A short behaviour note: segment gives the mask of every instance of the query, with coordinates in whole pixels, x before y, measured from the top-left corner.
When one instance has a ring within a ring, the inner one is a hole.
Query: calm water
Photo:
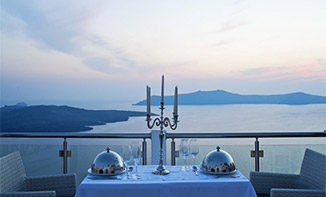
[[[218,105],[196,106],[179,106],[179,122],[177,130],[174,132],[260,132],[283,131],[322,131],[326,129],[325,125],[326,121],[326,104],[316,104],[314,105],[297,105],[293,106],[287,105]],[[109,124],[102,126],[95,126],[93,130],[88,132],[149,132],[149,130],[146,126],[145,117],[132,117],[126,122],[121,122]],[[139,111],[146,111],[146,106],[130,106],[126,105],[123,109]],[[165,116],[172,117],[172,106],[167,106],[165,110]],[[158,107],[152,107],[152,112],[159,114]],[[167,129],[168,133],[171,130]]]

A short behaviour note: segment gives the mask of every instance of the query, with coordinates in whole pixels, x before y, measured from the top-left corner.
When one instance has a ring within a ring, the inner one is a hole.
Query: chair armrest
[[[271,197],[308,197],[306,196],[313,197],[325,197],[326,195],[326,191],[321,190],[305,189],[271,189]]]
[[[25,186],[27,191],[44,191],[53,190],[55,191],[57,196],[74,196],[76,192],[76,175],[74,174],[64,174],[60,175],[41,176],[37,177],[26,177],[25,183],[26,185]]]
[[[299,180],[298,182],[300,176],[296,174],[275,173],[264,172],[251,172],[250,175],[250,181],[252,184],[257,194],[269,194],[271,189],[272,188],[296,188],[298,185]]]
[[[3,197],[56,197],[56,195],[55,191],[31,191],[29,192],[0,192],[0,196]]]

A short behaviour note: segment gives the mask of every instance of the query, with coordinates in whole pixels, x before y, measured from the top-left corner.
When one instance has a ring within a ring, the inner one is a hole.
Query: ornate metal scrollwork
[[[160,175],[164,175],[169,174],[169,170],[165,169],[164,165],[163,164],[163,141],[164,133],[163,131],[164,127],[169,127],[173,130],[175,130],[177,127],[178,119],[178,115],[175,115],[175,113],[173,113],[173,125],[171,122],[169,118],[163,116],[164,106],[164,102],[161,102],[160,104],[160,108],[161,112],[160,117],[154,119],[152,123],[151,121],[150,114],[147,114],[147,118],[146,119],[148,128],[151,129],[156,125],[156,126],[160,127],[160,157],[159,166],[152,172],[155,174]]]

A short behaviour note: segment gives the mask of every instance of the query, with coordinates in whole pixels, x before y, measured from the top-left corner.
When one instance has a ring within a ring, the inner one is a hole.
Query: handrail
[[[277,138],[282,137],[280,138],[289,137],[326,137],[326,132],[248,132],[244,133],[240,132],[236,133],[230,133],[225,132],[221,133],[166,133],[166,138]],[[0,132],[0,137],[11,137],[16,138],[14,137],[22,138],[26,137],[27,138],[144,138],[148,139],[151,138],[151,133],[86,133],[60,132],[50,133],[28,132],[15,132],[17,133],[9,132],[5,132],[7,133]]]
[[[224,132],[226,133],[167,133],[167,138],[274,138],[283,137],[281,138],[288,137],[326,137],[326,132],[260,132],[240,133],[228,133]]]
[[[29,132],[19,132],[14,133],[8,132],[4,133],[0,132],[0,137],[11,137],[16,138],[14,137],[22,138],[26,137],[27,138],[141,138],[145,139],[151,138],[151,133],[75,133],[71,132],[67,133],[65,132],[57,133],[49,133]]]

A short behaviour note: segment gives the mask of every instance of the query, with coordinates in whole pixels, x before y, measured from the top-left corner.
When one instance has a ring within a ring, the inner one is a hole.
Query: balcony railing
[[[169,133],[167,134],[167,138],[171,138],[172,139],[171,146],[171,165],[175,165],[175,147],[176,149],[175,143],[175,139],[178,138],[210,138],[208,139],[217,138],[254,138],[255,140],[254,145],[255,149],[251,153],[252,157],[256,158],[255,159],[255,171],[259,171],[259,158],[263,156],[263,152],[259,150],[259,138],[285,138],[318,137],[325,137],[326,135],[326,131],[322,132],[278,132],[250,133]]]
[[[34,133],[30,132],[32,133],[0,133],[0,137],[3,138],[55,138],[59,138],[63,139],[62,151],[61,149],[59,152],[59,156],[64,158],[63,159],[63,165],[62,169],[64,174],[68,173],[68,159],[71,155],[71,151],[69,149],[68,151],[68,146],[67,139],[70,138],[99,138],[122,139],[143,139],[142,146],[142,161],[143,165],[147,165],[147,144],[146,139],[152,138],[150,133]]]
[[[254,139],[254,149],[251,153],[251,156],[255,158],[255,171],[259,171],[259,159],[263,154],[262,150],[259,149],[259,139],[264,138],[307,138],[326,137],[326,131],[322,132],[265,132],[261,133],[257,132],[245,133],[166,133],[166,139],[171,139],[171,165],[176,165],[176,146],[175,139],[188,138],[208,139],[227,138],[241,138]],[[68,144],[67,139],[80,138],[95,138],[99,139],[103,138],[118,139],[142,139],[142,164],[145,165],[147,164],[147,140],[153,138],[152,133],[0,133],[0,138],[58,138],[63,140],[62,150],[60,150],[59,155],[63,158],[62,163],[62,169],[63,173],[68,173],[68,157],[70,157],[71,153],[68,149]]]

